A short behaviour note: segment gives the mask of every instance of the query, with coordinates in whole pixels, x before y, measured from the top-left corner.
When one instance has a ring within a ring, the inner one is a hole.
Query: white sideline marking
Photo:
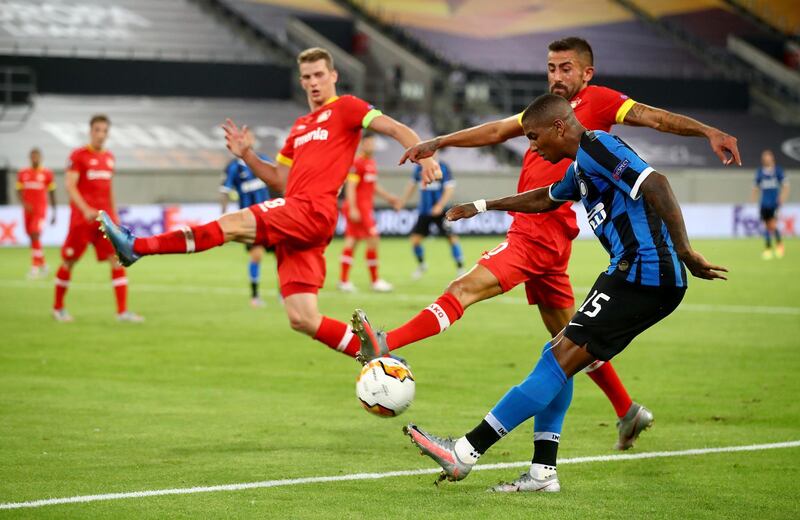
[[[344,475],[311,477],[232,484],[127,492],[44,499],[22,502],[0,503],[0,510],[8,509],[35,508],[52,505],[92,502],[156,496],[191,494],[279,487],[318,483],[379,479],[404,476],[414,476],[439,473],[440,469],[421,469],[395,471],[380,473],[360,473]],[[765,444],[655,452],[577,457],[559,460],[558,465],[671,457],[703,455],[707,454],[765,450],[800,447],[800,440]],[[530,461],[476,465],[472,471],[504,469],[530,466]]]
[[[800,307],[782,306],[762,306],[682,303],[676,310],[683,311],[718,313],[780,315],[800,315]],[[247,292],[235,287],[219,286],[193,286],[173,284],[137,284],[129,287],[135,292],[233,295],[247,297]],[[319,292],[320,297],[324,299],[330,298],[360,300],[386,300],[387,295],[368,292],[349,294],[331,290]],[[0,288],[52,289],[52,282],[47,281],[0,280]],[[391,293],[390,297],[395,301],[430,303],[436,296],[416,294]],[[70,289],[98,291],[109,291],[110,283],[71,283]],[[504,296],[489,300],[497,304],[527,305],[527,298]],[[589,292],[589,287],[573,287],[577,294]],[[262,294],[277,296],[277,290],[262,290]]]

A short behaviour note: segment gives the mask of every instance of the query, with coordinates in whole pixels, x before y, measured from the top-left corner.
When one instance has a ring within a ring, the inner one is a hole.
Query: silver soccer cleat
[[[437,483],[443,480],[458,481],[467,477],[474,465],[462,462],[458,457],[455,451],[455,446],[456,440],[449,438],[441,438],[427,433],[411,422],[403,428],[403,432],[411,438],[412,443],[419,447],[422,455],[427,455],[443,468],[443,470],[436,482]]]
[[[360,309],[356,309],[352,316],[351,323],[353,332],[358,336],[361,346],[359,353],[357,355],[357,360],[363,364],[365,364],[375,358],[389,355],[389,349],[386,340],[386,333],[382,331],[375,331],[370,324],[365,312]]]
[[[561,488],[557,475],[555,473],[543,479],[536,479],[527,471],[520,475],[520,477],[509,483],[503,482],[489,489],[491,491],[501,493],[530,492],[559,492]]]
[[[619,438],[613,449],[624,451],[632,447],[638,438],[641,433],[651,427],[654,422],[654,417],[651,411],[639,404],[634,402],[624,417],[617,422],[617,426],[619,434]]]

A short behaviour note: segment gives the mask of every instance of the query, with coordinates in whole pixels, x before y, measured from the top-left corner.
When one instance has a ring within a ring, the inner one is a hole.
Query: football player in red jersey
[[[275,248],[281,292],[290,327],[354,358],[361,347],[349,325],[322,315],[318,308],[318,291],[325,281],[326,267],[323,254],[332,237],[338,217],[337,195],[350,169],[363,129],[369,129],[393,138],[406,148],[420,141],[413,130],[389,117],[359,98],[350,95],[336,96],[337,74],[329,51],[313,47],[298,54],[301,87],[306,91],[310,112],[296,119],[274,164],[262,161],[248,144],[243,130],[230,120],[223,125],[229,150],[238,157],[274,191],[285,195],[221,217],[206,224],[144,238],[135,237],[127,230],[118,226],[105,214],[101,212],[101,222],[123,265],[130,265],[142,256],[158,254],[180,254],[200,252],[233,241]],[[422,159],[424,180],[431,182],[441,174],[434,159]]]
[[[42,166],[42,154],[38,148],[33,148],[29,153],[30,167],[22,169],[18,172],[17,177],[16,187],[19,200],[23,207],[25,230],[29,237],[32,251],[32,260],[31,269],[28,276],[32,279],[47,276],[47,267],[42,249],[40,238],[48,207],[47,194],[49,193],[50,204],[52,208],[51,225],[55,224],[56,218],[55,182],[53,172]]]
[[[110,261],[111,277],[117,305],[117,320],[125,322],[142,322],[143,318],[127,309],[127,280],[125,270],[115,259],[113,248],[103,237],[97,219],[99,211],[103,211],[117,219],[112,187],[112,179],[114,171],[114,155],[104,147],[109,132],[110,120],[106,115],[98,114],[90,119],[89,145],[74,149],[70,156],[65,177],[66,188],[70,198],[71,218],[68,233],[61,251],[63,261],[56,275],[53,315],[57,321],[66,322],[73,320],[63,305],[70,282],[72,268],[85,252],[89,244],[94,245],[97,261]]]
[[[474,303],[494,297],[524,282],[529,303],[538,307],[546,328],[553,337],[566,326],[575,311],[573,291],[567,273],[572,241],[578,234],[575,214],[567,204],[548,214],[516,214],[505,241],[483,255],[480,261],[465,275],[451,282],[442,296],[404,325],[387,332],[373,332],[362,310],[354,314],[354,328],[362,335],[366,351],[390,351],[442,332],[462,316],[465,309]],[[724,165],[741,164],[735,137],[688,117],[638,103],[621,93],[605,87],[589,85],[594,73],[592,50],[588,42],[579,38],[566,38],[550,43],[548,55],[548,80],[550,92],[569,100],[579,121],[588,129],[608,131],[615,124],[644,126],[679,135],[705,137]],[[589,367],[588,374],[608,396],[619,419],[617,449],[629,449],[640,433],[652,423],[653,417],[649,410],[632,401],[610,363],[600,362]],[[448,146],[467,147],[493,145],[523,135],[519,114],[500,120],[491,122],[419,143],[406,151],[400,162],[431,157],[437,150]],[[518,185],[518,193],[549,185],[561,179],[570,163],[567,159],[553,166],[530,149],[525,154]],[[555,467],[557,442],[536,430],[534,467]],[[518,485],[497,490],[520,490]]]
[[[378,256],[379,235],[374,216],[374,198],[376,194],[393,206],[399,204],[399,199],[387,191],[377,183],[377,166],[373,156],[375,148],[375,135],[365,133],[360,146],[360,152],[355,159],[344,186],[345,200],[341,210],[346,220],[344,245],[340,260],[341,264],[340,277],[337,287],[344,292],[353,292],[356,288],[349,279],[349,274],[353,261],[353,255],[356,245],[362,240],[367,241],[366,260],[370,275],[372,289],[377,292],[390,292],[393,288],[391,284],[379,277],[378,272],[379,261]]]

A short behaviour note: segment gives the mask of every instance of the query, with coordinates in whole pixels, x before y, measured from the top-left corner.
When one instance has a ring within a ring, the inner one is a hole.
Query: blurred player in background
[[[470,305],[497,296],[524,282],[529,304],[538,306],[544,325],[553,337],[566,326],[575,311],[573,290],[567,272],[572,240],[578,235],[576,216],[569,205],[563,205],[554,211],[541,214],[516,214],[505,240],[487,252],[467,274],[453,281],[436,301],[405,324],[388,332],[363,335],[366,350],[390,351],[442,332],[459,319]],[[552,42],[548,47],[547,65],[549,92],[569,100],[579,121],[588,129],[608,131],[615,124],[646,126],[671,134],[707,137],[712,149],[724,164],[741,164],[735,137],[688,117],[638,103],[618,91],[588,84],[594,76],[593,53],[590,44],[581,38],[570,37]],[[614,449],[626,450],[632,446],[637,438],[654,420],[651,411],[632,400],[611,364],[599,361],[587,369],[589,377],[601,388],[613,405],[617,418],[618,439]],[[400,162],[429,157],[439,149],[450,146],[467,147],[494,145],[522,135],[521,113],[513,116],[422,142],[406,151]],[[546,186],[561,179],[571,162],[566,160],[551,165],[532,149],[528,149],[524,158],[517,189],[519,193]],[[554,461],[559,439],[546,436],[538,423],[534,427],[535,450],[533,462]],[[354,329],[372,331],[365,315],[357,311],[354,315]]]
[[[607,361],[624,350],[635,337],[668,316],[682,301],[688,285],[686,269],[700,279],[725,279],[726,268],[709,264],[703,256],[691,248],[680,208],[666,178],[655,171],[618,137],[601,131],[589,131],[579,122],[567,99],[558,95],[544,94],[531,103],[520,119],[532,150],[540,157],[555,164],[566,159],[570,163],[563,178],[548,186],[492,201],[480,200],[452,208],[447,214],[450,219],[468,218],[488,210],[518,211],[527,214],[551,212],[571,201],[581,201],[586,209],[588,223],[610,256],[610,263],[599,276],[585,301],[562,330],[546,343],[538,363],[527,378],[509,390],[474,429],[456,440],[432,436],[411,423],[404,430],[420,449],[443,467],[442,479],[460,480],[466,477],[480,456],[503,437],[531,417],[535,417],[537,430],[544,438],[558,439],[571,398],[574,375],[599,360]],[[560,487],[556,472],[556,454],[552,451],[546,460],[537,461],[514,482],[493,487],[496,492],[541,491],[558,492]]]
[[[445,220],[444,214],[453,195],[456,184],[449,167],[445,162],[439,162],[442,173],[442,179],[424,185],[421,178],[419,165],[415,165],[411,180],[408,184],[404,193],[395,208],[400,210],[412,196],[418,185],[420,192],[418,206],[418,217],[410,235],[410,239],[418,265],[412,276],[415,280],[422,277],[428,268],[425,258],[423,243],[424,239],[429,236],[431,225],[435,225],[438,229],[440,236],[446,237],[451,246],[451,254],[456,264],[457,276],[463,275],[463,254],[459,239],[452,231],[451,224]]]
[[[32,262],[28,277],[34,279],[46,276],[48,271],[41,245],[41,234],[46,216],[49,196],[52,213],[50,224],[54,225],[56,221],[56,213],[55,184],[53,172],[42,166],[42,154],[38,148],[33,148],[29,153],[30,167],[22,169],[17,174],[16,187],[18,198],[23,207],[25,230],[30,240],[32,254],[31,258]]]
[[[781,166],[776,165],[774,154],[771,150],[764,150],[761,155],[761,167],[757,169],[755,176],[755,183],[752,193],[752,202],[755,202],[760,192],[760,217],[764,224],[765,249],[762,254],[762,259],[769,260],[774,257],[783,258],[784,254],[784,247],[778,226],[777,217],[780,206],[784,204],[788,197],[789,191],[789,183]],[[773,250],[772,240],[773,236],[775,241]]]
[[[90,121],[89,144],[74,150],[69,158],[65,176],[65,185],[70,198],[71,216],[68,233],[61,251],[63,262],[56,275],[53,315],[58,322],[69,322],[74,318],[65,310],[64,301],[71,278],[72,268],[85,252],[89,244],[93,245],[97,260],[110,262],[111,276],[116,302],[118,322],[142,322],[143,318],[127,309],[127,290],[128,282],[124,267],[115,260],[113,247],[104,238],[97,219],[100,211],[104,211],[118,222],[112,187],[112,180],[114,172],[114,155],[104,147],[109,132],[110,120],[106,115],[99,114],[92,117]]]
[[[351,95],[336,96],[337,75],[330,52],[321,48],[310,48],[297,56],[301,85],[307,95],[309,113],[298,118],[291,129],[275,165],[261,160],[252,149],[242,130],[230,119],[223,125],[229,150],[244,161],[257,177],[262,178],[272,192],[284,192],[285,196],[230,213],[208,223],[149,237],[135,237],[130,231],[115,224],[108,215],[101,213],[101,222],[121,261],[127,266],[147,255],[199,253],[232,241],[275,247],[280,285],[285,310],[292,329],[307,335],[333,349],[353,357],[359,353],[360,343],[348,324],[320,314],[318,304],[318,291],[324,284],[326,272],[324,252],[332,238],[338,218],[337,196],[350,170],[363,128],[395,138],[405,148],[420,142],[413,130],[382,113],[364,101]],[[423,158],[423,177],[428,183],[440,175],[437,162]]]
[[[226,167],[224,180],[220,187],[221,197],[221,213],[225,215],[231,195],[235,192],[240,210],[263,202],[272,198],[266,184],[254,174],[242,159],[234,158]],[[259,294],[260,274],[260,264],[264,251],[263,245],[244,244],[251,260],[247,266],[251,289],[251,307],[262,307],[264,303]],[[251,146],[256,142],[252,133],[248,128],[245,132],[245,137]],[[271,162],[267,156],[260,153],[256,155],[263,161]]]
[[[342,292],[354,292],[356,288],[349,278],[355,248],[362,239],[367,242],[366,261],[369,271],[372,289],[377,292],[389,292],[394,289],[391,284],[379,277],[378,247],[380,238],[374,216],[374,198],[376,194],[393,206],[398,205],[399,199],[377,183],[378,170],[374,157],[376,142],[374,134],[365,132],[361,142],[360,152],[356,157],[344,186],[345,198],[342,209],[346,222],[344,245],[341,256],[340,279],[337,286]]]

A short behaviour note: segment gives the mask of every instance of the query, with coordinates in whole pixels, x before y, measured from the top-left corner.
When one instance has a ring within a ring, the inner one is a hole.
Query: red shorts
[[[290,197],[273,199],[248,207],[256,219],[257,229],[255,243],[267,247],[274,247],[281,293],[285,297],[298,293],[316,293],[324,285],[326,270],[324,252],[332,237],[335,227],[335,218],[318,209],[309,201]]]
[[[362,239],[379,236],[377,225],[374,219],[374,215],[372,211],[366,213],[362,211],[361,215],[362,219],[358,222],[354,222],[347,218],[347,214],[345,214],[346,222],[345,236],[361,240]]]
[[[35,210],[30,212],[24,212],[24,220],[25,230],[28,235],[41,233],[46,216],[46,211]]]
[[[90,243],[94,246],[96,257],[98,261],[103,261],[112,257],[115,253],[112,245],[103,235],[98,222],[94,221],[88,221],[79,213],[73,212],[67,236],[61,250],[62,259],[69,261],[76,261],[80,259]],[[118,222],[118,218],[114,217],[114,220]]]
[[[498,280],[503,291],[507,292],[520,283],[524,283],[529,304],[564,310],[574,305],[574,296],[567,272],[572,243],[567,237],[554,234],[546,240],[534,241],[518,233],[508,233],[506,240],[491,250],[484,253],[478,263],[488,269]]]

